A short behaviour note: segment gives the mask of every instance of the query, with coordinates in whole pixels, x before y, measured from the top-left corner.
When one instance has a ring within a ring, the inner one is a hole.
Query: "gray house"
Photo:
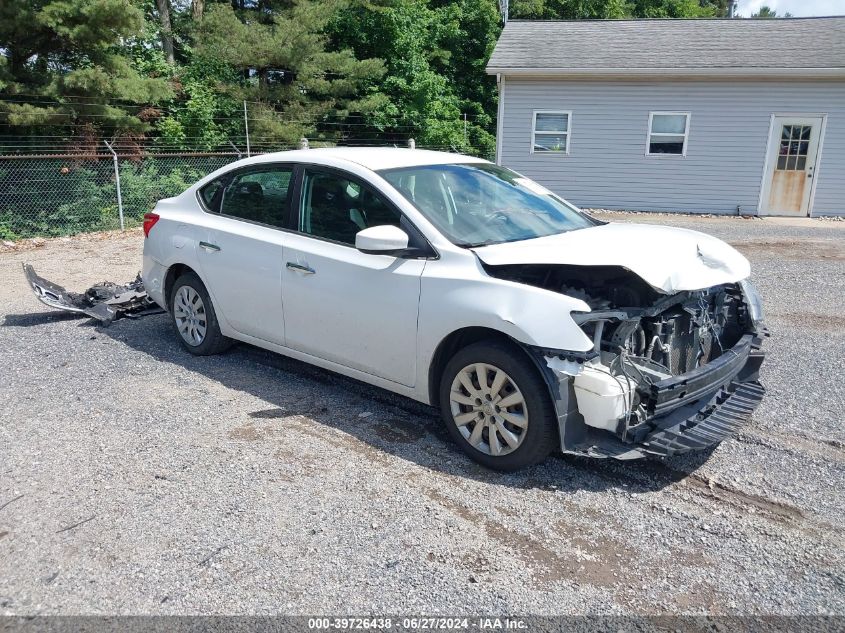
[[[488,64],[487,72],[497,76],[499,88],[497,162],[529,176],[579,206],[618,209],[783,215],[845,215],[845,17],[755,20],[751,19],[507,22]]]

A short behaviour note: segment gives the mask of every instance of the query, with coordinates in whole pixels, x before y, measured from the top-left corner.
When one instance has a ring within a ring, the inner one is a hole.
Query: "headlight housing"
[[[762,325],[764,319],[762,299],[757,289],[749,279],[744,279],[739,283],[751,319],[755,327]]]

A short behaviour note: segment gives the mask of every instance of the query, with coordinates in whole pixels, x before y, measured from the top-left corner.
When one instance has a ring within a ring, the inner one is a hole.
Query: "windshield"
[[[413,204],[451,241],[460,246],[470,247],[536,238],[592,226],[598,224],[538,184],[507,169],[487,163],[419,166],[386,170],[378,172]]]

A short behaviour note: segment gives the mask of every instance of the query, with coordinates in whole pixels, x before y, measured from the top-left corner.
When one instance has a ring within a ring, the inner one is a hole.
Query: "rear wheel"
[[[214,308],[205,286],[195,273],[189,272],[180,276],[174,284],[170,301],[170,315],[175,330],[183,347],[194,355],[210,355],[219,353],[229,348],[233,342],[221,333]]]
[[[482,465],[501,471],[513,471],[543,461],[557,445],[557,430],[553,408],[547,387],[535,367],[518,347],[495,341],[474,343],[459,351],[448,363],[441,378],[440,391],[441,414],[450,434],[466,454]]]

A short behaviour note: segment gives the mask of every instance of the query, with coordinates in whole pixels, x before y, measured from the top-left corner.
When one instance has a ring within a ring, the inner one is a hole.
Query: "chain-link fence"
[[[274,110],[274,104],[245,101],[241,109],[198,124],[199,119],[184,128],[164,125],[180,121],[186,107],[148,107],[122,102],[67,96],[59,102],[31,95],[0,95],[0,240],[71,235],[76,233],[136,226],[159,199],[176,195],[208,173],[241,157],[302,147],[365,146],[413,146],[416,137],[420,149],[465,153],[492,159],[495,139],[490,132],[496,123],[484,113],[461,113],[459,118],[423,118],[406,113],[374,117],[346,112],[326,112],[318,117],[292,118]],[[79,118],[75,108],[101,108],[107,105],[112,115],[121,111],[128,120],[138,119],[148,128],[141,134],[107,124],[89,111]],[[64,114],[54,120],[48,111],[41,122],[13,121],[3,107],[6,101],[19,107],[64,108]],[[308,140],[295,138],[304,130]]]
[[[157,154],[115,158],[109,154],[71,154],[59,156],[0,156],[0,239],[9,240],[40,236],[44,237],[69,235],[77,233],[121,228],[121,206],[125,228],[139,225],[145,212],[150,211],[158,200],[178,194],[205,175],[239,158],[239,154],[233,152],[214,154]],[[118,198],[118,174],[120,187]]]

